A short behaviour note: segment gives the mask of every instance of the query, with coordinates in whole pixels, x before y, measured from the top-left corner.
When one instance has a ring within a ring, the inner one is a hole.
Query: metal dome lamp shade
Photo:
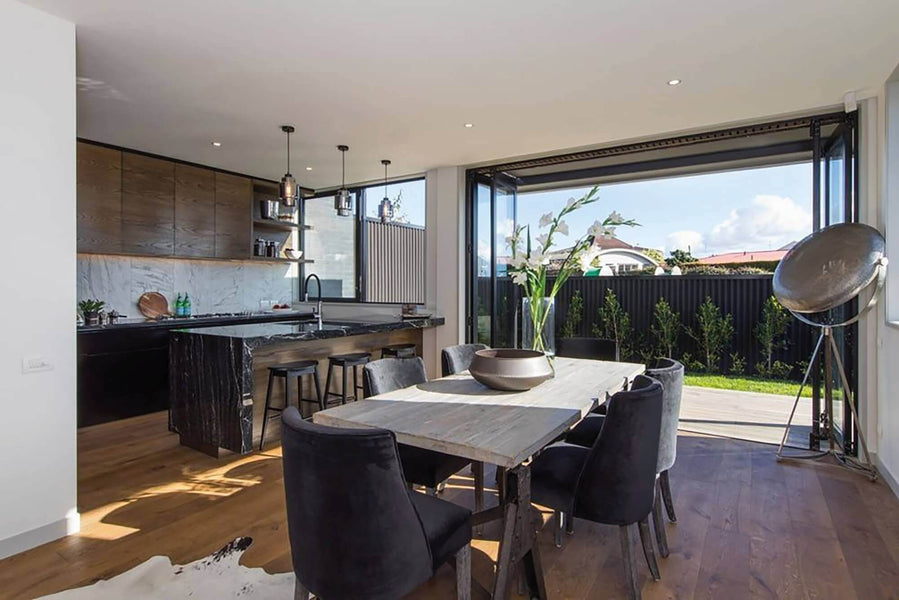
[[[391,221],[394,215],[394,208],[387,194],[388,179],[387,170],[392,161],[385,159],[380,162],[384,165],[384,170],[385,174],[384,179],[384,197],[378,207],[378,215],[382,223],[387,223]]]
[[[352,200],[350,194],[345,185],[345,155],[349,148],[347,145],[338,145],[337,148],[341,153],[342,157],[342,182],[341,187],[336,193],[334,199],[334,207],[337,212],[338,216],[345,217],[352,215]]]
[[[838,346],[833,336],[833,330],[853,324],[874,306],[885,279],[887,263],[884,238],[875,228],[858,223],[844,223],[830,226],[813,233],[802,240],[785,256],[776,269],[773,279],[773,289],[776,299],[799,320],[821,330],[792,409],[783,437],[777,452],[777,458],[818,458],[832,454],[846,467],[866,473],[873,481],[878,475],[871,462],[863,432],[858,428],[858,437],[866,462],[861,462],[847,455],[844,445],[837,438],[834,424],[832,367],[835,363],[850,410],[856,423],[859,419]],[[825,411],[822,426],[829,442],[829,448],[823,452],[804,456],[783,456],[783,450],[799,400],[818,357],[823,350],[825,372],[824,385]],[[870,298],[855,315],[839,323],[834,323],[820,314],[841,306],[872,288]]]
[[[281,130],[287,134],[287,171],[280,181],[279,192],[280,201],[285,207],[292,208],[296,207],[298,199],[299,193],[297,182],[290,172],[290,134],[294,132],[295,128],[289,125],[282,125]]]

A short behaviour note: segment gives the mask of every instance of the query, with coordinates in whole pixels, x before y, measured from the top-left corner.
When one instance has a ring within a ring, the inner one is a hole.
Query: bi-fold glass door
[[[497,347],[512,347],[516,344],[515,335],[515,321],[516,309],[520,297],[509,276],[508,270],[510,251],[506,240],[512,233],[516,224],[517,187],[514,180],[499,173],[471,177],[469,181],[468,225],[469,287],[468,334],[469,340]]]

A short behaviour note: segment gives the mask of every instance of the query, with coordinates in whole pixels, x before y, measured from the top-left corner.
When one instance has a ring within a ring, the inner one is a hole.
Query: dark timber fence
[[[625,311],[629,313],[633,329],[645,345],[653,341],[650,329],[652,323],[654,306],[659,299],[666,299],[685,327],[695,329],[697,308],[709,296],[724,314],[733,314],[735,334],[727,354],[735,352],[746,360],[746,373],[755,374],[755,364],[762,360],[761,348],[754,334],[755,326],[761,319],[764,302],[772,295],[772,275],[743,275],[707,276],[695,275],[673,276],[659,276],[571,277],[556,297],[556,324],[558,330],[566,320],[570,299],[576,290],[580,290],[584,303],[583,317],[576,332],[581,336],[592,336],[592,325],[599,322],[598,308],[603,305],[606,290],[612,289]],[[815,341],[812,329],[792,318],[786,334],[787,347],[776,351],[775,358],[794,366],[809,359]],[[519,302],[520,292],[508,278],[497,278],[497,298],[509,300],[499,302],[501,313],[515,311]],[[683,330],[679,340],[679,355],[686,352],[699,359],[693,339]],[[489,278],[479,278],[479,293],[486,293],[489,288]],[[730,356],[724,355],[721,367],[724,372],[730,368]],[[512,323],[511,315],[499,314],[501,322]],[[794,367],[793,377],[802,376]]]

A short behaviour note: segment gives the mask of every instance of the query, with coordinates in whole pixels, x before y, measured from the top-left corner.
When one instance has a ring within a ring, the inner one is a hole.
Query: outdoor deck
[[[795,398],[789,396],[685,386],[680,416],[679,430],[738,439],[773,444],[780,443]],[[811,423],[811,398],[801,398],[796,411],[787,445],[807,449]]]

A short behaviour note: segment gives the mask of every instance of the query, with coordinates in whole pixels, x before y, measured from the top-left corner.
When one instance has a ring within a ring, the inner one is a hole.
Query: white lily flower
[[[522,271],[517,271],[512,274],[512,279],[513,283],[519,285],[524,286],[527,282],[527,276],[526,272]]]
[[[510,235],[511,236],[506,236],[505,241],[506,246],[511,247],[514,240],[514,236]]]
[[[579,260],[579,264],[581,272],[587,272],[593,268],[593,264],[598,255],[598,251],[595,247],[591,246],[580,255]]]
[[[539,223],[539,227],[543,228],[548,226],[552,223],[553,219],[553,213],[549,212],[541,216]]]
[[[568,224],[564,221],[560,221],[556,227],[556,231],[563,235],[568,235],[569,233],[569,229]]]
[[[575,205],[579,203],[579,200],[574,198],[575,197],[570,197],[567,202],[566,207],[566,209],[570,209]]]
[[[623,216],[616,211],[613,211],[607,218],[607,222],[611,225],[621,225],[624,221]]]
[[[519,250],[511,260],[510,265],[515,269],[520,269],[524,267],[527,263],[527,257],[525,253]]]
[[[545,247],[546,243],[548,239],[548,235],[546,234],[542,234],[538,236],[537,236],[536,240],[538,244],[542,247]]]
[[[615,236],[615,227],[603,227],[602,236],[602,237],[607,238],[611,238]]]
[[[603,236],[603,226],[601,222],[597,220],[595,220],[588,230],[587,235],[594,238]]]
[[[549,265],[549,258],[541,251],[536,251],[531,253],[530,259],[528,261],[529,266],[534,269],[538,269],[542,265]]]

